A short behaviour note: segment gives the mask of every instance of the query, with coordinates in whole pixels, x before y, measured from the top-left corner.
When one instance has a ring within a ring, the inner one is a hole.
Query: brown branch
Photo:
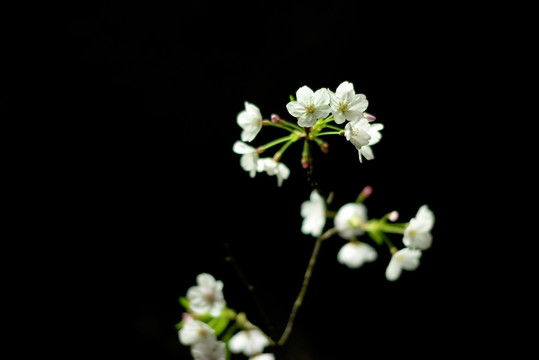
[[[281,337],[278,341],[277,344],[281,346],[284,345],[288,338],[293,327],[296,315],[303,302],[312,274],[312,272],[318,256],[322,242],[332,236],[337,232],[337,228],[331,228],[319,237],[317,238],[309,263],[307,268],[305,274],[303,282],[302,287],[298,296],[295,301],[291,312],[285,329]]]

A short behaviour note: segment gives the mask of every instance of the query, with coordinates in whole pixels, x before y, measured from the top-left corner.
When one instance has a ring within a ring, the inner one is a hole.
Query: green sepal
[[[384,241],[384,237],[383,233],[378,230],[373,230],[375,231],[369,231],[368,234],[378,245],[382,245]]]
[[[181,296],[178,300],[181,305],[185,308],[185,310],[189,312],[190,310],[190,304],[189,300],[185,297]]]
[[[222,314],[208,321],[208,325],[213,329],[216,336],[220,336],[227,327],[229,324],[230,320],[226,313],[222,313]]]

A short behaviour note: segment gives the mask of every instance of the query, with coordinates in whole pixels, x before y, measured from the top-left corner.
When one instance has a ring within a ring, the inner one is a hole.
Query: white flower
[[[325,225],[326,221],[326,207],[324,198],[319,194],[317,190],[313,190],[310,196],[310,200],[304,201],[301,205],[301,215],[303,218],[301,232],[306,235],[310,234],[315,237],[320,236]]]
[[[304,127],[310,127],[314,126],[317,120],[327,117],[331,111],[329,105],[329,95],[328,90],[324,88],[320,89],[315,92],[307,86],[303,86],[297,90],[296,95],[297,101],[291,101],[285,106],[291,115],[298,118],[298,125]]]
[[[259,330],[255,329],[251,329],[249,330],[243,330],[235,334],[230,340],[228,345],[231,352],[235,353],[239,353],[243,352],[247,356],[249,356],[257,354],[262,353],[265,347],[269,345],[269,342],[265,335]]]
[[[255,355],[249,358],[249,360],[275,360],[275,356],[273,354],[263,353],[265,354],[261,354]]]
[[[355,119],[346,124],[345,129],[345,138],[349,141],[359,150],[364,146],[368,145],[371,139],[370,130],[371,126],[366,118],[361,118],[359,119]]]
[[[357,241],[350,241],[341,248],[337,254],[337,258],[340,263],[345,265],[351,268],[358,268],[362,266],[365,262],[371,262],[377,259],[377,253],[375,249],[371,246],[365,243]]]
[[[403,269],[410,271],[415,270],[419,265],[419,260],[422,254],[420,250],[417,249],[403,248],[392,255],[392,257],[386,269],[386,278],[391,281],[395,281],[399,278],[401,274]]]
[[[334,219],[335,226],[338,231],[340,236],[345,239],[350,239],[356,236],[361,235],[364,233],[363,227],[367,220],[367,209],[363,204],[357,203],[348,203],[341,207],[338,211]]]
[[[217,341],[216,335],[212,329],[205,323],[198,320],[192,318],[188,318],[183,326],[178,333],[180,341],[183,345],[192,345],[198,343],[208,343]]]
[[[222,290],[223,289],[223,285],[222,281],[216,281],[212,275],[205,273],[197,275],[197,282],[198,286],[193,286],[188,289],[187,293],[187,297],[189,301],[190,308],[194,313],[201,314],[208,312],[213,316],[218,316],[225,306],[225,302]]]
[[[427,205],[422,205],[419,209],[415,217],[410,220],[409,224],[405,230],[403,240],[404,245],[411,248],[415,248],[425,250],[431,247],[432,241],[432,236],[430,232],[434,224],[435,218],[433,212],[429,209]]]
[[[384,128],[383,124],[378,123],[376,124],[371,124],[368,133],[370,139],[367,145],[365,145],[358,149],[359,159],[362,163],[362,155],[368,160],[374,159],[374,155],[372,151],[371,146],[379,142],[382,136],[379,131]]]
[[[191,354],[195,360],[225,360],[226,356],[226,350],[225,343],[220,341],[214,341],[216,342],[203,343],[199,343],[192,346],[191,350]]]
[[[262,128],[262,116],[258,107],[246,101],[244,104],[246,108],[238,114],[237,119],[237,123],[243,130],[241,134],[241,140],[245,142],[249,142],[253,140]]]
[[[271,158],[260,158],[257,163],[257,171],[259,172],[266,171],[267,174],[271,176],[276,175],[277,179],[278,187],[282,186],[283,180],[287,179],[290,175],[290,171],[288,167],[284,164],[280,162],[277,162]]]
[[[251,178],[255,176],[257,169],[257,162],[259,158],[258,153],[255,148],[240,141],[236,141],[233,146],[233,151],[238,154],[242,155],[240,158],[240,164],[243,169],[249,173]]]
[[[355,94],[354,88],[352,83],[345,81],[338,86],[335,93],[330,91],[330,107],[333,113],[335,122],[338,124],[342,124],[346,120],[358,120],[364,116],[363,113],[367,109],[368,103],[365,94]]]

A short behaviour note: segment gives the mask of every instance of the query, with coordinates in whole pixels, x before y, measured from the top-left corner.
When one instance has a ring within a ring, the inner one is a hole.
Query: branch
[[[275,331],[269,319],[264,310],[262,305],[255,292],[254,286],[250,284],[248,280],[244,274],[241,270],[234,257],[231,250],[229,243],[225,241],[224,245],[228,254],[225,260],[230,263],[233,268],[243,284],[246,288],[250,294],[251,298],[257,309],[262,320],[269,331],[271,336],[266,335],[271,344],[274,342]],[[257,328],[258,330],[262,330],[257,327],[253,324],[248,322],[250,328]],[[260,332],[265,334],[263,331]]]
[[[337,228],[331,228],[319,237],[317,238],[309,263],[307,268],[305,274],[303,282],[302,287],[298,296],[295,301],[291,312],[285,329],[281,337],[278,341],[277,344],[281,346],[284,345],[288,338],[293,327],[296,315],[303,302],[304,297],[308,287],[314,266],[316,262],[321,245],[322,242],[332,236],[337,232]]]

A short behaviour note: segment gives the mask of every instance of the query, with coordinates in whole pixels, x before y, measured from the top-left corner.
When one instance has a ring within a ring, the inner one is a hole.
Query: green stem
[[[396,223],[392,224],[384,223],[383,222],[379,224],[379,228],[382,232],[386,233],[403,234],[404,234],[405,230],[408,225],[408,223]]]
[[[330,135],[341,135],[343,131],[344,130],[339,130],[341,131],[330,131],[318,133],[317,136]]]
[[[294,133],[288,141],[288,142],[285,143],[277,153],[273,156],[273,160],[277,162],[279,161],[283,154],[290,145],[298,140],[299,138],[298,136],[294,136]]]
[[[279,138],[268,143],[257,148],[257,152],[260,153],[268,149],[269,148],[284,142],[287,141],[291,140],[294,136],[294,134],[290,134],[290,135],[283,137]]]
[[[335,130],[342,131],[345,129],[339,128],[339,127],[327,124],[326,125],[325,123],[324,128],[329,128]]]
[[[285,329],[280,339],[278,340],[277,345],[281,346],[285,344],[291,331],[293,327],[294,321],[298,311],[301,306],[309,284],[312,274],[312,272],[318,256],[322,242],[326,240],[338,232],[336,228],[331,228],[319,237],[317,239],[305,274],[301,290],[294,304],[291,312]]]
[[[294,123],[281,119],[282,124],[296,130],[300,131],[301,133],[305,133],[305,129]]]

